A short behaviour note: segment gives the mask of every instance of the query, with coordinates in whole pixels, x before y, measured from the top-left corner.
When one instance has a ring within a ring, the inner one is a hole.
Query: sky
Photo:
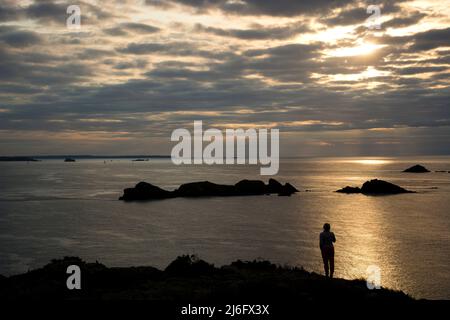
[[[421,1],[291,0],[106,0],[63,1],[53,0],[0,0],[0,155],[99,154],[169,154],[174,144],[170,140],[171,132],[179,127],[193,131],[193,120],[202,120],[205,128],[272,128],[280,130],[280,156],[382,156],[450,154],[450,4],[448,0]],[[75,3],[81,10],[81,24],[79,29],[67,26],[67,8]],[[378,5],[380,15],[366,12],[369,5]]]

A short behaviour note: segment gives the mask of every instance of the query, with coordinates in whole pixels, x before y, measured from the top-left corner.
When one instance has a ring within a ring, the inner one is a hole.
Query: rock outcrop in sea
[[[363,184],[361,188],[357,187],[353,187],[347,186],[343,188],[336,191],[336,192],[350,194],[360,193],[366,195],[386,195],[395,194],[410,193],[414,193],[412,192],[392,183],[385,181],[376,179],[372,179],[374,180],[367,181]]]
[[[431,172],[428,169],[421,165],[418,164],[404,170],[403,172],[414,173],[424,173]]]
[[[276,194],[283,196],[289,196],[299,191],[294,186],[289,183],[283,185],[275,179],[270,179],[267,185],[261,180],[242,180],[234,185],[225,185],[217,184],[207,181],[187,183],[182,185],[177,189],[173,191],[165,190],[159,187],[146,182],[140,182],[133,188],[126,188],[119,200],[130,201],[166,199],[180,197],[210,197],[217,196],[221,197],[226,196],[248,196],[253,195]]]

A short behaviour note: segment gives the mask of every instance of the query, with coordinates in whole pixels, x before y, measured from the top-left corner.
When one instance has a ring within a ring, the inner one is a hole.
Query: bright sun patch
[[[377,165],[386,164],[391,162],[390,160],[380,159],[360,159],[358,160],[353,160],[349,162],[354,163],[368,165]]]
[[[340,48],[330,52],[329,53],[330,56],[339,57],[348,57],[355,56],[366,55],[370,54],[374,52],[378,49],[385,47],[386,45],[373,44],[369,43],[362,43],[362,44],[352,47],[348,47]]]

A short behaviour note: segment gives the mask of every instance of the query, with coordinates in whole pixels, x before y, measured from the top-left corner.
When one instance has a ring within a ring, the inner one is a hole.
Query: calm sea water
[[[61,160],[51,160],[33,163],[17,162],[12,163],[0,162],[0,273],[6,275],[19,273],[44,265],[51,259],[71,255],[79,256],[88,261],[99,261],[109,266],[151,265],[163,268],[179,254],[195,254],[217,265],[227,264],[237,259],[265,258],[280,264],[302,266],[311,271],[322,272],[318,235],[324,222],[330,222],[337,238],[336,249],[336,276],[350,279],[365,277],[368,265],[380,266],[382,286],[403,290],[417,298],[450,298],[450,173],[406,174],[402,170],[419,162],[432,170],[450,170],[450,157],[425,157],[421,158],[384,158],[376,162],[350,158],[322,159],[286,159],[281,162],[280,173],[275,177],[282,182],[290,182],[303,191],[291,197],[265,196],[220,198],[186,199],[181,198],[141,203],[125,203],[117,200],[123,188],[130,187],[143,180],[170,189],[186,182],[208,180],[219,183],[234,183],[242,179],[260,179],[259,168],[246,166],[173,166],[168,158],[146,162],[88,160],[66,163]],[[419,193],[378,197],[339,194],[332,192],[347,185],[359,185],[371,178],[382,178]]]

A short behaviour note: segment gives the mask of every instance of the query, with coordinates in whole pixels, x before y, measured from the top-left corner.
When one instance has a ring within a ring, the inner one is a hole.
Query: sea
[[[403,291],[416,298],[437,299],[450,299],[450,172],[450,156],[428,157],[291,158],[281,159],[279,173],[272,177],[283,183],[289,182],[301,191],[289,198],[272,195],[237,197],[181,198],[142,202],[125,202],[117,200],[124,190],[142,180],[172,191],[183,183],[206,180],[222,184],[233,184],[243,179],[259,179],[268,182],[269,176],[260,176],[260,167],[251,165],[174,165],[168,157],[139,162],[128,159],[79,159],[75,162],[65,162],[61,159],[48,159],[38,162],[0,162],[0,274],[7,276],[44,266],[52,259],[76,255],[89,262],[98,261],[108,266],[152,266],[164,268],[179,255],[193,254],[219,267],[237,260],[267,259],[276,264],[300,267],[312,272],[323,273],[319,244],[319,235],[325,222],[329,222],[336,236],[335,277],[357,279],[373,276],[373,270],[379,270],[380,286]],[[366,181],[375,178],[382,179],[399,185],[416,193],[386,196],[367,196],[359,194],[341,194],[334,191],[346,186],[360,186]],[[401,172],[414,164],[422,164],[433,172],[418,174]]]

